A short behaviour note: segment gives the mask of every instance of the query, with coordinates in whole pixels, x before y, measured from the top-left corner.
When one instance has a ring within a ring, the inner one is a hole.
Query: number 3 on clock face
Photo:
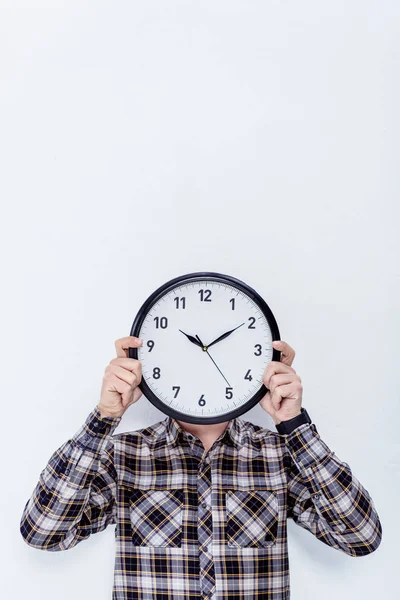
[[[129,349],[129,356],[140,360],[142,364],[142,380],[140,387],[144,395],[158,408],[168,415],[191,423],[217,423],[239,416],[254,406],[268,392],[261,380],[266,367],[271,360],[279,360],[280,353],[272,347],[272,341],[280,338],[278,326],[270,308],[256,291],[243,282],[230,276],[211,272],[200,272],[177,277],[157,289],[145,302],[137,314],[131,329],[131,335],[143,339],[143,346]]]

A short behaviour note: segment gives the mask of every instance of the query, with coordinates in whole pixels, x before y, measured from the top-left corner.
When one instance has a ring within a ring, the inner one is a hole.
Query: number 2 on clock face
[[[138,359],[142,362],[143,377],[152,392],[167,405],[182,413],[206,418],[233,411],[247,402],[260,387],[265,367],[272,359],[272,335],[267,319],[257,304],[242,290],[223,282],[202,280],[184,283],[166,291],[148,310],[141,325],[138,335],[144,342],[138,350]]]

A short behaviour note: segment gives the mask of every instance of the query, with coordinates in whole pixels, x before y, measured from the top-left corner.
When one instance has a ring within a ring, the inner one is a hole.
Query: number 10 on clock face
[[[142,362],[142,379],[141,388],[145,396],[165,413],[190,422],[215,422],[226,420],[247,410],[267,392],[262,380],[266,366],[273,358],[275,351],[272,347],[272,341],[279,338],[278,327],[270,309],[258,294],[244,283],[229,276],[212,273],[200,273],[179,277],[169,282],[154,292],[141,308],[132,327],[131,334],[143,340],[143,345],[137,349],[130,349],[130,355]]]

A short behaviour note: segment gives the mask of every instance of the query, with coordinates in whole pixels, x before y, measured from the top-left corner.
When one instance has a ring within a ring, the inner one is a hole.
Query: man
[[[348,464],[341,461],[320,437],[314,424],[303,420],[301,379],[292,367],[295,352],[286,342],[272,342],[281,353],[281,362],[273,361],[265,369],[264,382],[269,391],[259,403],[285,433],[280,434],[238,418],[212,425],[191,424],[168,417],[152,426],[135,431],[112,435],[128,407],[140,398],[141,363],[128,357],[128,347],[139,347],[143,341],[130,336],[116,341],[117,355],[106,368],[99,402],[74,436],[53,453],[23,511],[20,528],[24,540],[32,547],[50,551],[66,550],[112,524],[116,524],[116,555],[113,600],[249,600],[260,598],[267,600],[288,600],[290,596],[289,569],[287,546],[287,518],[291,518],[324,543],[353,557],[369,554],[378,548],[382,537],[382,527],[371,496],[353,474]]]

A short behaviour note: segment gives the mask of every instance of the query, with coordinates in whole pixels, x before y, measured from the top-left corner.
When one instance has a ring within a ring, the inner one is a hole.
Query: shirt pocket
[[[276,493],[270,490],[235,490],[226,490],[226,535],[228,547],[267,547],[271,546],[276,542],[278,530],[279,514],[279,505]]]
[[[129,508],[130,521],[132,532],[132,543],[136,546],[165,547],[181,547],[182,541],[182,530],[183,498],[184,489],[171,489],[167,490],[155,489],[134,489],[130,495]]]

